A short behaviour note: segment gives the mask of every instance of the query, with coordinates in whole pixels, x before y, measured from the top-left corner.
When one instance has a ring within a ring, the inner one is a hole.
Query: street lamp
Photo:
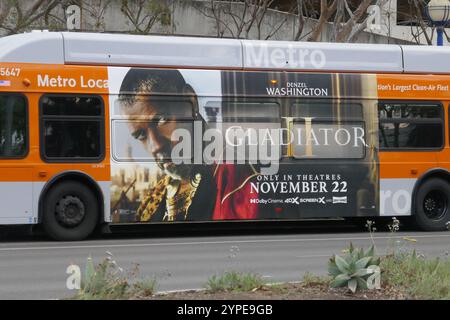
[[[431,0],[426,7],[426,13],[429,19],[433,25],[437,27],[437,46],[443,46],[443,38],[444,28],[446,24],[450,21],[450,0]]]

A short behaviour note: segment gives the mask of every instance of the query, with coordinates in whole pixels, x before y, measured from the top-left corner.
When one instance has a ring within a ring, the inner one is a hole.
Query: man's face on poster
[[[171,101],[163,99],[151,99],[147,96],[137,96],[132,103],[122,107],[123,112],[132,120],[128,122],[130,132],[132,137],[140,142],[149,155],[155,160],[158,165],[163,171],[174,179],[180,180],[190,178],[191,166],[186,164],[174,164],[172,156],[172,149],[179,141],[174,139],[173,135],[176,129],[187,129],[190,133],[192,126],[188,121],[182,121],[183,118],[192,118],[192,104],[187,101]],[[182,137],[185,139],[191,137]]]

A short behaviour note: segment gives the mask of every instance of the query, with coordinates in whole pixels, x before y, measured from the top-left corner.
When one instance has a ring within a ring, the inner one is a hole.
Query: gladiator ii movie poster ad
[[[378,129],[375,76],[360,74],[326,74],[193,70],[122,68],[111,67],[109,71],[110,84],[112,173],[111,196],[112,220],[117,223],[191,221],[283,219],[347,216],[371,216],[379,214]]]

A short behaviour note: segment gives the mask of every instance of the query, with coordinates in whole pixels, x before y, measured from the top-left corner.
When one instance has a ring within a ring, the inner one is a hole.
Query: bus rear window
[[[12,94],[0,94],[0,158],[21,158],[25,156],[27,152],[27,102],[24,96]]]
[[[442,125],[437,123],[380,123],[380,146],[384,148],[440,148],[443,144]]]
[[[443,124],[443,110],[441,104],[410,102],[384,102],[379,104],[378,108],[379,124],[379,140],[380,148],[387,150],[400,149],[441,149],[444,143]]]

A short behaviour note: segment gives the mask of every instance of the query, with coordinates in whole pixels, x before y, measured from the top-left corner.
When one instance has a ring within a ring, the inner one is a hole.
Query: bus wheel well
[[[103,195],[99,186],[93,179],[86,175],[82,173],[75,172],[73,173],[66,173],[56,177],[49,182],[45,187],[40,196],[39,203],[39,222],[43,221],[42,220],[43,212],[43,203],[49,191],[50,190],[56,187],[61,183],[67,181],[76,181],[81,183],[90,189],[90,190],[95,196],[97,200],[97,206],[99,214],[99,219],[98,224],[102,224],[104,221],[104,213]]]
[[[417,193],[421,186],[427,181],[434,178],[438,178],[447,181],[450,185],[450,172],[449,172],[445,170],[435,170],[421,177],[417,182],[414,188],[413,195],[413,200],[412,204],[413,212],[411,213],[415,214],[414,210],[415,206],[415,201]]]

